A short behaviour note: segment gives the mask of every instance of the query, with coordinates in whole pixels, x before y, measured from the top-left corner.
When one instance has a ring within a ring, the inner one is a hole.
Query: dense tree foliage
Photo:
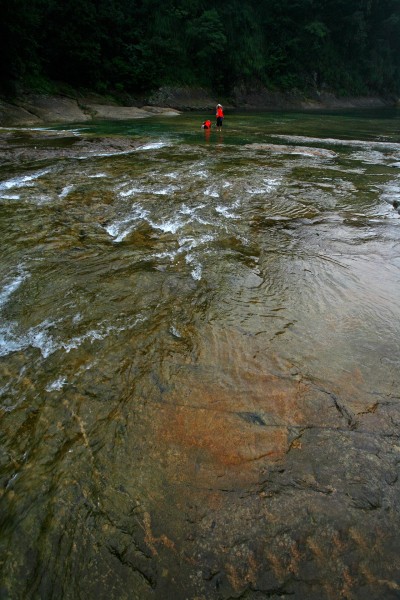
[[[330,89],[343,94],[382,93],[400,92],[400,0],[226,0],[220,3],[203,0],[1,0],[0,36],[0,80],[3,87],[19,81],[29,85],[56,80],[102,92],[113,90],[135,93],[146,91],[164,84],[197,84],[228,92],[236,85],[263,85],[277,89]]]

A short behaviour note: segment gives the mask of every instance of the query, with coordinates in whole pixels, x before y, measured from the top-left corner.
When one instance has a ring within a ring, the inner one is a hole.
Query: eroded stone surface
[[[0,164],[16,164],[26,161],[42,161],[61,158],[86,158],[97,155],[115,154],[133,151],[141,144],[126,137],[88,136],[77,136],[67,131],[50,131],[11,130],[0,133]]]
[[[125,106],[113,105],[96,102],[89,98],[79,100],[62,96],[38,95],[32,94],[18,98],[12,103],[0,99],[0,126],[8,127],[58,123],[82,123],[92,120],[124,120],[146,118],[156,114],[161,114],[167,116],[178,116],[179,111],[168,108],[153,106],[148,106],[141,108],[134,106]]]
[[[327,149],[303,146],[293,146],[274,144],[255,144],[249,144],[244,147],[256,150],[258,150],[281,154],[297,154],[307,156],[319,157],[326,158],[333,158],[337,157],[337,153],[333,151]]]
[[[73,275],[53,305],[57,308],[60,295],[85,288],[99,246],[107,249],[107,258],[99,276],[111,291],[106,303],[123,316],[129,304],[160,308],[144,326],[121,331],[99,345],[88,342],[65,356],[61,367],[56,351],[37,367],[41,352],[35,347],[13,352],[0,367],[5,383],[18,382],[18,396],[2,395],[1,432],[8,444],[0,449],[1,551],[3,570],[1,596],[26,599],[33,588],[36,597],[74,599],[80,596],[108,600],[211,600],[284,598],[289,596],[302,600],[399,599],[399,399],[393,382],[382,384],[383,374],[372,378],[354,362],[340,369],[330,357],[329,337],[343,330],[342,350],[347,348],[346,333],[362,327],[363,314],[326,312],[319,346],[312,352],[327,352],[313,372],[306,359],[297,365],[284,352],[291,342],[284,337],[277,353],[264,337],[230,319],[216,319],[207,294],[220,293],[220,277],[213,289],[206,276],[200,284],[176,271],[162,272],[149,260],[142,269],[131,268],[132,255],[147,247],[159,252],[160,232],[143,223],[116,252],[103,226],[114,189],[78,186],[59,202],[66,184],[57,173],[54,205],[38,207],[39,220],[21,227],[15,211],[26,211],[26,203],[7,200],[3,207],[18,244],[36,235],[38,269],[46,251],[52,254],[35,288],[49,294],[55,271],[72,270]],[[24,160],[30,173],[31,161],[129,152],[137,149],[130,139],[76,136],[70,133],[9,131],[1,136],[1,157],[11,178],[15,164]],[[241,300],[263,280],[253,269],[235,282],[241,289]],[[219,246],[247,260],[252,250],[236,238]],[[36,305],[38,324],[47,318],[46,306]],[[46,384],[62,375],[67,383],[49,390]],[[125,174],[135,166],[135,159],[117,166]],[[11,302],[5,314],[11,319],[20,306]],[[122,283],[108,278],[113,270],[122,272]],[[260,237],[270,243],[270,230],[260,228]],[[233,294],[233,276],[224,301]],[[71,160],[71,173],[83,163]],[[120,218],[119,207],[106,218]],[[139,277],[141,293],[132,293]],[[70,335],[80,334],[79,320]],[[179,331],[171,330],[172,323],[179,323]],[[365,289],[374,297],[371,283]],[[187,315],[196,304],[196,315]]]
[[[226,339],[236,343],[230,348],[219,341],[217,350],[210,337],[204,340],[204,353],[195,364],[164,364],[165,384],[156,379],[151,402],[145,400],[134,422],[143,424],[141,469],[149,475],[147,502],[137,513],[142,552],[147,553],[147,577],[151,582],[144,598],[244,598],[255,599],[292,596],[298,598],[397,598],[400,589],[397,578],[399,566],[397,535],[398,509],[398,464],[400,447],[396,445],[395,423],[400,416],[396,401],[391,405],[375,405],[365,394],[359,377],[352,377],[330,390],[300,376],[281,373],[279,366],[266,357],[252,363],[251,356],[256,347],[230,332]],[[238,363],[226,360],[233,349],[243,358],[243,369],[237,370]],[[213,374],[222,372],[226,375],[221,387]],[[226,383],[234,380],[238,384],[227,394]],[[208,360],[208,352],[216,358],[213,365]]]

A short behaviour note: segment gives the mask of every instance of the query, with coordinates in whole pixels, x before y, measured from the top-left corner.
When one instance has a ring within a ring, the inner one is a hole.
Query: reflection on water
[[[1,468],[1,597],[8,598],[200,599],[242,597],[255,600],[266,597],[333,598],[398,597],[398,446],[400,274],[399,238],[400,141],[397,112],[382,113],[227,115],[223,133],[201,131],[202,114],[124,123],[103,123],[81,132],[116,139],[107,149],[77,156],[38,154],[15,164],[5,161],[0,168],[0,193],[3,258],[0,268]],[[136,147],[126,149],[117,141],[128,135]]]

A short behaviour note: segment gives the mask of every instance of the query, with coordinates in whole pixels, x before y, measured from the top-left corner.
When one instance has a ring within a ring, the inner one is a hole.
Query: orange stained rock
[[[172,550],[175,550],[175,546],[174,542],[170,540],[167,536],[163,534],[159,537],[155,537],[152,532],[151,521],[150,513],[144,512],[143,519],[145,536],[144,540],[154,556],[156,556],[158,553],[156,546],[160,544],[167,547]]]
[[[300,382],[268,373],[230,372],[227,368],[220,384],[213,376],[202,377],[202,371],[194,369],[179,374],[176,384],[164,397],[165,403],[158,407],[154,420],[157,433],[157,443],[161,453],[168,465],[168,479],[212,489],[218,488],[218,478],[225,477],[225,482],[233,486],[258,480],[261,468],[271,463],[282,460],[291,447],[292,440],[288,436],[288,426],[302,426],[307,420],[303,410],[305,397],[309,389]],[[296,442],[295,447],[301,449],[301,442]]]
[[[260,351],[256,337],[245,336],[234,330],[210,327],[205,329],[195,363],[178,363],[166,361],[163,366],[166,379],[170,382],[169,388],[163,392],[162,405],[158,404],[152,422],[156,430],[157,443],[168,480],[208,489],[218,489],[226,484],[232,488],[245,483],[258,481],[261,470],[268,469],[269,464],[282,460],[291,447],[293,439],[288,436],[289,427],[303,426],[309,422],[311,407],[305,408],[309,392],[308,386],[290,375],[290,365],[284,364]],[[294,447],[300,449],[302,445],[298,441]]]
[[[286,453],[288,446],[287,431],[286,427],[277,426],[267,427],[246,423],[242,418],[235,414],[212,410],[181,407],[171,407],[164,411],[165,422],[160,432],[161,441],[187,451],[195,449],[204,451],[205,455],[211,460],[226,466],[233,465],[243,465],[264,458],[275,460],[282,457]]]

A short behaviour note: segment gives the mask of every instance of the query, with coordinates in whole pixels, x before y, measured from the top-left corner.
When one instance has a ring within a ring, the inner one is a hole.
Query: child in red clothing
[[[221,131],[224,117],[223,108],[221,104],[217,104],[216,111],[216,121],[217,131]]]

